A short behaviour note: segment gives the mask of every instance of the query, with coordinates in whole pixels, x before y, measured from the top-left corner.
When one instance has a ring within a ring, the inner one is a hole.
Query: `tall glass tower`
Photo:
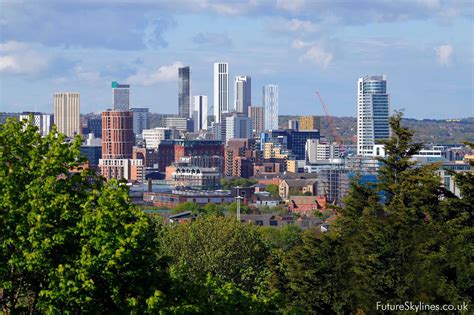
[[[207,130],[208,126],[208,122],[207,119],[208,115],[207,100],[207,96],[205,95],[198,95],[194,96],[194,107],[193,114],[195,131],[203,130]]]
[[[357,154],[363,156],[372,156],[375,154],[374,149],[374,145],[379,143],[382,140],[390,137],[389,118],[389,95],[386,88],[386,75],[380,76],[367,76],[358,79],[357,112]]]
[[[236,112],[242,113],[246,116],[248,116],[248,109],[251,105],[251,76],[236,76],[234,84],[235,104],[235,108]]]
[[[265,130],[278,130],[278,86],[276,85],[270,84],[263,87],[263,103],[265,119]]]
[[[221,118],[222,112],[226,112],[229,111],[229,84],[228,73],[229,75],[228,63],[220,62],[218,63],[214,63],[214,116],[215,116],[214,120],[217,124],[221,122]]]
[[[190,98],[190,67],[186,66],[178,69],[178,74],[179,78],[178,85],[178,116],[183,118],[187,118],[191,117]]]
[[[114,81],[113,83],[112,81],[113,101],[113,109],[119,111],[128,111],[129,109],[129,101],[130,89],[130,85],[126,84],[118,84],[120,83]]]

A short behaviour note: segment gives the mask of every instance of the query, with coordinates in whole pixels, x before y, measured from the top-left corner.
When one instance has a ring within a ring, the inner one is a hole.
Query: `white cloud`
[[[1,43],[0,44],[0,52],[9,52],[13,51],[24,50],[28,48],[28,45],[24,43],[15,41],[7,41],[9,42]]]
[[[279,32],[290,33],[295,32],[310,33],[319,31],[320,27],[316,24],[310,21],[302,20],[294,18],[292,19],[285,19],[281,18],[273,21],[271,25],[268,27],[270,31]]]
[[[333,54],[329,52],[325,49],[321,43],[317,42],[306,42],[299,39],[295,39],[292,43],[292,47],[296,49],[306,49],[306,51],[301,58],[301,60],[307,60],[313,62],[318,65],[323,69],[328,67],[332,61],[333,57]]]
[[[277,0],[277,8],[283,9],[283,10],[291,12],[298,12],[302,10],[302,9],[305,5],[305,0]]]
[[[302,58],[305,59],[312,61],[319,65],[320,67],[325,68],[330,64],[333,58],[333,54],[326,51],[325,51],[323,47],[322,48],[319,44],[315,44],[317,45],[314,45],[304,54]]]
[[[438,0],[417,0],[417,4],[418,2],[420,5],[429,9],[438,9],[440,6],[440,1]]]
[[[46,68],[49,62],[49,58],[41,54],[35,50],[29,45],[25,43],[13,41],[2,43],[0,43],[0,72],[6,73],[23,74],[35,74]]]
[[[449,44],[444,44],[446,45],[441,45],[434,48],[436,52],[437,56],[437,60],[440,65],[447,66],[451,64],[451,58],[454,51],[454,48]]]
[[[74,67],[74,73],[79,80],[85,81],[89,83],[94,83],[103,81],[102,77],[98,71],[89,70],[80,65]]]
[[[310,43],[303,41],[299,39],[295,39],[292,43],[292,47],[296,49],[299,49],[307,47],[311,45]]]
[[[139,70],[137,73],[127,78],[126,81],[131,84],[148,86],[155,84],[159,82],[167,82],[176,81],[178,78],[178,68],[185,66],[179,60],[170,65],[161,66],[157,69],[153,71],[148,71],[144,69]]]

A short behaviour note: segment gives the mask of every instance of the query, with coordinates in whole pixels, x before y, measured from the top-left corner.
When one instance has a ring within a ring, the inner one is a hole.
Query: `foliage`
[[[260,227],[258,230],[265,241],[269,243],[272,249],[282,249],[283,251],[287,251],[293,248],[301,243],[302,239],[302,231],[300,227],[296,225],[286,225],[281,228],[269,227]]]
[[[276,312],[277,308],[276,300],[277,296],[264,296],[250,293],[241,289],[231,282],[222,282],[209,274],[200,281],[194,281],[190,279],[187,272],[182,269],[173,267],[171,272],[175,285],[172,290],[172,294],[175,298],[175,302],[160,310],[161,313],[184,314],[263,314],[271,312]]]
[[[231,188],[238,187],[249,187],[257,183],[258,182],[254,179],[250,178],[251,179],[241,178],[225,178],[221,179],[221,184],[223,188],[223,189],[230,190]]]
[[[259,238],[254,228],[231,221],[222,224],[229,229],[221,229],[220,224],[215,224],[212,230],[224,232],[218,243],[227,245],[221,250],[217,250],[225,259],[227,273],[215,277],[199,272],[194,275],[179,273],[174,267],[170,270],[167,259],[161,253],[162,225],[130,203],[127,186],[117,181],[103,183],[102,179],[87,171],[71,174],[68,170],[81,164],[78,139],[71,143],[64,142],[64,136],[53,131],[49,136],[41,139],[35,127],[29,126],[23,131],[24,123],[10,121],[0,127],[0,216],[0,247],[0,303],[4,313],[158,313],[229,313],[234,312],[253,313],[276,308],[270,298],[243,290],[246,286],[256,292],[264,291],[259,281],[265,277],[265,259],[268,249]],[[206,204],[202,210],[213,214],[217,208]],[[214,270],[221,270],[218,259],[213,265]],[[207,228],[195,225],[203,231],[195,233],[208,233]],[[232,253],[229,248],[239,249]],[[241,263],[234,267],[236,261]]]
[[[279,186],[275,184],[269,184],[265,187],[265,191],[269,192],[273,197],[279,197]]]
[[[223,212],[225,208],[221,205],[217,205],[213,203],[208,203],[201,209],[201,213],[205,215],[222,216],[223,216]]]
[[[162,249],[172,260],[172,265],[185,271],[193,280],[202,279],[209,274],[222,282],[231,282],[243,290],[254,293],[258,291],[260,284],[258,280],[262,280],[265,273],[265,262],[269,255],[269,249],[258,233],[256,226],[238,223],[234,218],[212,217],[199,218],[192,222],[169,226],[162,241]]]
[[[385,143],[389,156],[384,159],[377,184],[362,184],[354,178],[343,208],[338,209],[338,218],[325,234],[314,228],[303,232],[297,226],[287,225],[280,229],[239,223],[234,217],[222,217],[224,210],[235,214],[236,203],[220,206],[211,203],[203,206],[191,202],[178,205],[176,212],[188,210],[201,215],[196,221],[166,226],[130,203],[126,184],[112,180],[108,182],[87,171],[72,174],[69,169],[81,166],[79,137],[69,144],[56,130],[46,137],[40,137],[35,127],[12,120],[0,126],[0,303],[3,313],[167,313],[192,314],[275,313],[375,313],[376,302],[399,304],[408,301],[436,304],[471,303],[474,295],[473,238],[474,173],[452,173],[463,198],[456,196],[442,187],[440,178],[434,175],[436,165],[418,166],[410,158],[421,146],[412,141],[413,133],[401,127],[402,117],[398,114],[390,120],[393,137]],[[251,180],[232,179],[226,185],[250,185]],[[242,214],[251,210],[242,205]]]
[[[289,191],[288,197],[289,196],[313,196],[313,194],[309,191],[307,191],[303,193],[303,191],[299,189],[295,188],[291,188]]]
[[[472,174],[456,174],[459,187],[463,187],[463,198],[457,198],[442,189],[440,179],[433,174],[437,165],[417,166],[410,159],[419,149],[420,145],[412,142],[412,132],[401,127],[401,113],[390,119],[393,137],[385,143],[389,156],[383,161],[378,184],[362,185],[356,179],[352,182],[349,194],[336,222],[326,234],[305,233],[302,244],[290,250],[284,257],[281,266],[273,272],[272,287],[285,295],[288,308],[305,312],[328,313],[375,313],[376,302],[399,304],[409,301],[438,304],[457,304],[463,301],[470,303],[473,291],[473,278],[472,261],[474,249],[472,243],[472,213],[474,201],[472,197]]]
[[[187,202],[181,203],[172,209],[172,214],[175,214],[187,211],[191,211],[193,214],[197,214],[201,212],[201,208],[200,207],[197,203],[189,201]]]
[[[231,214],[236,214],[237,212],[237,202],[234,202],[225,207],[225,209]],[[243,214],[248,214],[252,212],[252,210],[245,204],[241,202],[240,207],[240,213]]]
[[[288,208],[283,205],[272,206],[272,207],[265,205],[258,207],[258,212],[263,213],[270,213],[287,214],[288,212]]]
[[[0,285],[2,289],[1,302],[4,312],[87,312],[99,309],[109,312],[142,311],[147,308],[147,299],[156,294],[162,295],[167,287],[167,276],[164,272],[165,264],[157,255],[156,226],[147,216],[130,204],[125,186],[113,181],[103,186],[102,179],[86,171],[79,173],[69,173],[70,168],[77,167],[83,162],[79,149],[81,142],[78,137],[71,143],[65,142],[64,136],[53,130],[47,137],[40,137],[37,128],[15,120],[10,120],[0,127],[0,231]]]
[[[164,302],[165,293],[170,286],[170,280],[166,270],[167,262],[159,256],[157,236],[158,230],[151,220],[140,211],[129,204],[127,190],[114,181],[110,181],[100,193],[96,191],[83,206],[83,215],[77,226],[79,242],[78,251],[72,259],[62,261],[52,273],[48,287],[39,294],[45,299],[40,304],[55,312],[76,310],[83,312],[91,312],[98,309],[105,313],[116,312],[137,312],[142,313],[151,307],[161,306]]]

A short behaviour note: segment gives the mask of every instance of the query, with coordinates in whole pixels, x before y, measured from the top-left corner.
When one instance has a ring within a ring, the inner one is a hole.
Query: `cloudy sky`
[[[374,1],[257,0],[214,1],[210,0],[130,0],[126,1],[88,0],[0,0],[0,111],[13,112],[28,110],[51,112],[54,91],[77,91],[81,93],[81,113],[98,112],[111,106],[112,97],[110,84],[113,80],[131,84],[131,103],[133,107],[149,107],[152,112],[177,114],[177,66],[190,65],[192,73],[192,94],[206,94],[212,104],[212,76],[213,62],[229,61],[231,83],[236,75],[252,75],[252,101],[254,105],[262,105],[261,86],[270,83],[279,85],[280,114],[322,114],[322,108],[314,94],[319,89],[332,116],[356,116],[356,79],[364,75],[387,74],[392,109],[404,109],[407,117],[420,118],[449,118],[474,116],[474,60],[473,1],[412,0]]]

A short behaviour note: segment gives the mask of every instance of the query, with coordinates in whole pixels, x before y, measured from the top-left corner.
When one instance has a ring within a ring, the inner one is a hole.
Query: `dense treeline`
[[[402,303],[409,301],[436,304],[452,304],[471,303],[474,294],[473,235],[474,174],[468,173],[455,175],[463,197],[459,198],[444,190],[434,172],[435,166],[416,166],[409,159],[421,146],[412,142],[412,132],[400,127],[401,115],[391,119],[393,138],[385,143],[389,157],[385,159],[378,184],[362,185],[354,180],[344,208],[338,209],[338,218],[327,233],[311,230],[301,232],[296,225],[278,229],[243,224],[222,216],[221,209],[211,205],[194,211],[203,215],[195,221],[176,225],[164,225],[158,217],[147,215],[130,202],[126,186],[116,181],[107,182],[87,171],[70,173],[84,161],[79,154],[80,140],[65,144],[63,136],[54,132],[42,139],[34,128],[12,120],[0,126],[0,303],[3,313],[160,313],[199,314],[274,313],[369,313],[375,313],[377,303]]]

